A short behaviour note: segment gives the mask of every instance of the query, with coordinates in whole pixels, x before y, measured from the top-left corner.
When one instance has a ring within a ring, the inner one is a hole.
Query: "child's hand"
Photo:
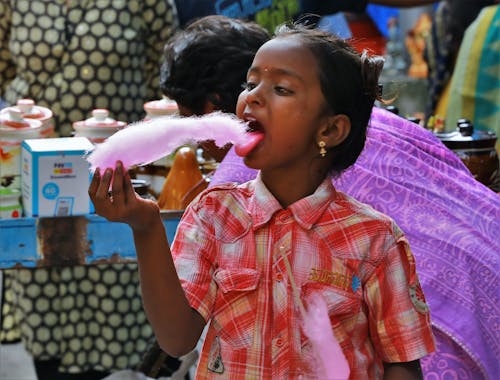
[[[100,168],[97,168],[94,174],[88,190],[89,195],[94,205],[97,214],[104,217],[110,221],[128,223],[132,229],[139,231],[147,229],[154,222],[159,218],[159,208],[156,202],[142,198],[134,191],[131,180],[127,172],[125,172],[121,161],[117,161],[114,173],[112,169],[107,168],[101,178]],[[111,184],[111,193],[109,190]]]

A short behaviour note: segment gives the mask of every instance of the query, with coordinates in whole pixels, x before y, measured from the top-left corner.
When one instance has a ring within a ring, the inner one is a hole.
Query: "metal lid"
[[[459,119],[457,122],[457,128],[455,131],[449,132],[436,133],[436,135],[449,149],[467,149],[490,148],[494,148],[497,138],[496,134],[490,130],[481,130],[475,129],[473,123],[466,119]]]

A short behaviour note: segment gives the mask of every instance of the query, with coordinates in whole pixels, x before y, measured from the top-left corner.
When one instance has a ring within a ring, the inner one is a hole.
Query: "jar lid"
[[[9,110],[13,108],[20,109],[22,113],[23,118],[28,119],[36,119],[42,121],[42,123],[52,118],[53,112],[48,108],[36,105],[35,104],[34,100],[30,99],[18,99],[15,106],[11,107],[7,107],[1,110],[0,114],[8,114]]]
[[[104,128],[119,129],[125,127],[126,123],[122,121],[118,121],[114,119],[109,117],[109,111],[106,109],[94,109],[92,112],[92,117],[82,121],[78,121],[73,123],[74,130],[77,130],[83,128]]]
[[[8,112],[0,115],[0,134],[4,137],[8,135],[13,137],[19,134],[27,134],[26,138],[36,137],[40,131],[42,127],[41,121],[34,119],[27,119],[23,118],[23,113],[19,108],[15,107],[9,107]]]
[[[148,115],[156,116],[178,114],[178,107],[177,102],[171,99],[167,98],[163,98],[161,99],[152,101],[144,103],[144,109]]]
[[[443,132],[434,134],[449,148],[452,149],[467,149],[490,148],[494,148],[497,138],[496,134],[491,130],[481,130],[475,129],[473,123],[465,119],[459,119],[457,123],[457,127],[455,131],[449,132]]]

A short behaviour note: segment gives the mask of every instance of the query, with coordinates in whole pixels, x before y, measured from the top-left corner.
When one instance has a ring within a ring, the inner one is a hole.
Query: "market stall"
[[[103,218],[93,214],[78,216],[6,219],[0,219],[0,268],[15,268],[24,267],[28,268],[52,266],[73,265],[91,265],[105,263],[135,262],[135,251],[132,236],[130,229],[126,224],[109,222]],[[173,240],[176,228],[183,211],[162,211],[162,217],[169,241]]]

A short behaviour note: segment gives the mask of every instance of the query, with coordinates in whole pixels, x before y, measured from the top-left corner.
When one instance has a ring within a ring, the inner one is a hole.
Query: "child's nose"
[[[246,100],[247,104],[253,104],[262,105],[263,103],[263,99],[262,90],[260,85],[259,85],[248,91]]]

